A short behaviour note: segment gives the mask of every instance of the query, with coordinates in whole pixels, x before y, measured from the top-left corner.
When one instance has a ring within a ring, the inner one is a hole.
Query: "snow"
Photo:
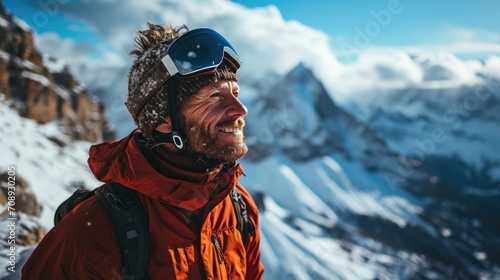
[[[58,85],[57,85],[53,88],[55,88],[56,94],[65,100],[69,102],[71,102],[71,93],[69,92],[64,88],[63,88]]]
[[[80,94],[86,89],[80,85],[76,85],[73,89],[73,93],[74,91],[76,94]]]
[[[498,103],[499,97],[496,83],[487,77],[474,85],[463,85],[432,90],[415,87],[391,91],[375,91],[373,97],[367,97],[362,102],[358,103],[357,111],[363,111],[358,116],[365,121],[383,137],[391,149],[403,155],[414,156],[418,153],[425,153],[424,159],[437,156],[446,157],[457,157],[477,170],[482,169],[485,161],[492,162],[500,161],[500,154],[496,146],[500,139],[499,127],[500,119],[497,113],[500,109]]]
[[[61,73],[67,65],[62,59],[59,59],[51,57],[45,54],[43,56],[43,63],[47,68],[50,73]]]
[[[3,27],[8,28],[9,26],[9,22],[7,20],[0,16],[0,26]]]
[[[51,82],[44,76],[32,72],[26,71],[22,71],[20,75],[23,77],[37,82],[45,87],[49,87]]]
[[[337,243],[326,237],[305,235],[291,227],[289,223],[284,222],[281,216],[274,214],[287,212],[275,203],[270,197],[266,201],[266,211],[261,214],[261,232],[262,238],[261,243],[263,259],[266,269],[266,279],[331,279],[334,274],[335,278],[348,279],[371,279],[375,276],[373,272],[374,268],[361,262],[349,261],[349,254],[340,247]],[[287,248],[287,250],[282,250],[279,248]]]
[[[100,185],[87,167],[88,149],[92,143],[81,141],[71,142],[68,137],[61,133],[55,122],[41,125],[32,120],[22,118],[4,102],[0,104],[0,133],[5,136],[0,138],[0,146],[2,150],[0,160],[0,172],[5,172],[8,165],[16,165],[17,175],[25,179],[40,203],[44,206],[39,222],[49,230],[53,225],[53,214],[58,205],[73,193],[75,186],[80,185],[87,188],[93,188]],[[61,147],[48,138],[55,138],[61,140],[67,146]]]
[[[400,257],[376,252],[352,243],[348,252],[341,246],[345,241],[333,239],[327,236],[325,228],[335,229],[339,224],[348,225],[352,222],[345,217],[345,213],[356,213],[360,215],[377,216],[392,222],[400,227],[405,227],[408,222],[421,224],[421,227],[432,235],[437,235],[433,228],[417,217],[422,211],[421,206],[408,194],[401,190],[388,187],[378,176],[367,172],[359,163],[351,162],[329,156],[314,159],[304,163],[291,162],[280,156],[274,156],[257,163],[243,161],[246,177],[239,179],[244,186],[251,191],[265,192],[264,202],[266,210],[261,213],[261,224],[263,259],[264,264],[268,270],[267,279],[275,279],[285,274],[294,279],[372,279],[376,276],[385,275],[378,267],[381,263],[394,264]],[[383,248],[377,243],[367,244],[368,240],[362,240],[364,245]],[[281,275],[275,275],[276,271],[280,271]],[[421,263],[422,259],[418,258],[417,263]],[[279,248],[287,248],[286,251]]]
[[[32,32],[32,30],[30,26],[23,20],[17,17],[13,17],[14,21],[15,24],[21,28],[26,32]]]
[[[30,70],[32,72],[42,73],[42,69],[38,66],[34,64],[28,60],[24,60],[20,58],[17,56],[12,56],[10,57],[13,61],[18,67],[26,70]],[[9,54],[5,54],[5,57],[9,58]]]
[[[291,168],[286,165],[280,165],[278,169],[279,171],[279,177],[282,181],[279,186],[275,186],[276,191],[280,191],[281,195],[275,195],[272,197],[278,197],[282,204],[288,206],[288,209],[293,210],[296,216],[305,218],[314,221],[318,224],[328,226],[326,227],[331,227],[336,223],[337,218],[334,212],[330,210],[328,206],[315,194],[311,190],[295,173]],[[268,193],[273,193],[269,189]]]
[[[319,159],[315,159],[302,164],[293,163],[295,164],[287,163],[293,168],[294,176],[302,179],[304,184],[318,197],[321,198],[322,204],[326,204],[328,208],[333,209],[337,212],[350,212],[368,216],[375,215],[394,222],[401,227],[405,227],[405,221],[417,219],[416,215],[420,210],[419,206],[415,205],[410,195],[398,189],[388,188],[380,188],[386,184],[381,183],[382,179],[375,176],[369,173],[358,163],[347,162],[340,158],[335,159],[329,155]],[[300,201],[304,200],[303,194],[300,194]],[[260,170],[259,175],[264,171]],[[264,182],[259,182],[259,184],[264,184]],[[272,195],[272,191],[267,192]]]
[[[10,55],[8,53],[1,50],[0,51],[0,59],[7,61],[9,59]]]
[[[76,187],[94,188],[102,184],[94,178],[87,166],[88,149],[91,143],[82,141],[72,142],[66,135],[62,134],[56,123],[53,122],[41,125],[32,120],[22,118],[13,110],[9,106],[9,101],[0,93],[0,147],[0,173],[7,171],[7,167],[12,165],[16,166],[16,176],[22,178],[27,182],[43,209],[40,217],[31,217],[18,212],[17,228],[19,234],[31,227],[37,222],[47,229],[51,229],[53,225],[53,215],[59,204],[72,194]],[[0,271],[0,279],[20,279],[20,273],[22,265],[34,249],[16,245],[16,273],[7,272],[5,259],[7,247],[2,244],[0,252],[0,260],[3,265]],[[65,146],[61,147],[54,142],[64,143]],[[6,232],[2,230],[2,237]]]
[[[492,56],[487,59],[485,63],[484,68],[480,68],[477,72],[491,78],[492,79],[500,80],[500,57],[498,56]]]

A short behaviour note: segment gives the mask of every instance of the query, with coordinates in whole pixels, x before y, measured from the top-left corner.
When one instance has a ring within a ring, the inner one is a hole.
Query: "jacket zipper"
[[[227,264],[226,260],[223,253],[219,240],[213,233],[211,238],[217,252],[217,256],[219,265],[223,265],[225,270],[226,279],[229,279]],[[221,266],[220,268],[220,277],[223,278],[224,278],[222,270]]]
[[[212,234],[212,241],[216,249],[218,257],[219,263],[226,265],[226,260],[222,251],[222,249],[220,245],[220,243],[218,239],[215,235],[216,234]]]

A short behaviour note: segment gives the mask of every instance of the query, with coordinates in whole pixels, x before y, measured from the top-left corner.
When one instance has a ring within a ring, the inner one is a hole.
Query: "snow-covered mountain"
[[[483,187],[486,194],[500,186],[500,153],[497,147],[500,140],[500,78],[479,72],[474,83],[445,84],[450,82],[445,78],[452,71],[443,67],[435,67],[440,74],[427,78],[427,83],[404,88],[374,90],[373,94],[365,96],[363,101],[357,100],[353,111],[358,112],[361,119],[375,129],[380,136],[384,138],[392,149],[417,161],[422,161],[442,178],[446,178],[452,185]],[[444,55],[434,56],[423,55],[412,58],[425,66],[436,60],[455,60],[456,58]]]
[[[483,185],[470,185],[464,190],[456,173],[447,172],[446,167],[429,160],[416,164],[415,159],[407,156],[408,151],[396,149],[390,145],[394,139],[367,124],[335,104],[322,85],[307,68],[300,64],[249,106],[247,137],[251,152],[245,159],[247,177],[243,179],[248,187],[258,192],[274,208],[280,206],[287,221],[287,226],[301,232],[302,242],[297,242],[291,234],[279,242],[302,253],[300,258],[312,259],[317,265],[304,264],[297,267],[294,258],[297,254],[275,257],[282,261],[272,264],[280,270],[301,275],[298,279],[331,279],[320,275],[325,270],[341,279],[371,279],[376,278],[403,279],[423,277],[436,279],[494,277],[499,271],[499,256],[494,249],[500,240],[498,233],[500,228],[493,215],[500,210],[495,203],[498,197],[498,189],[490,188],[487,196]],[[341,247],[349,257],[349,265],[364,267],[347,272],[339,266],[335,248],[324,251],[331,263],[323,266],[317,251],[303,250],[303,243],[325,240]],[[278,231],[276,224],[265,220],[262,227],[271,232]],[[402,131],[398,139],[412,138],[416,135]],[[403,109],[415,104],[409,103],[399,106]],[[488,134],[483,137],[489,141],[494,141]],[[405,118],[409,124],[413,123],[412,118]],[[303,274],[288,269],[302,270]],[[443,104],[438,98],[435,105]],[[420,94],[433,94],[423,90]],[[450,157],[448,162],[453,162],[456,158]],[[412,130],[413,125],[405,129]],[[264,216],[273,214],[265,212]],[[480,118],[476,122],[483,123]]]

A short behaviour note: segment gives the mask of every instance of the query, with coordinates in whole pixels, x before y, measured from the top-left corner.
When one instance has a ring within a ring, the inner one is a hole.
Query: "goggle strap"
[[[176,102],[175,94],[174,89],[174,77],[171,77],[167,82],[167,100],[169,108],[169,112],[172,129],[171,137],[171,142],[175,145],[177,149],[182,150],[186,147],[184,137],[182,137],[179,129],[179,125],[177,117]]]

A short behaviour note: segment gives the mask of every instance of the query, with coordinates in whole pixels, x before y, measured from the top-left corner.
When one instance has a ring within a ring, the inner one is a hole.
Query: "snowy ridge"
[[[242,178],[242,183],[252,192],[265,193],[264,202],[265,210],[261,208],[261,229],[263,237],[263,262],[270,271],[266,279],[277,279],[283,275],[294,276],[298,279],[371,279],[384,276],[390,278],[402,273],[394,264],[404,252],[396,253],[386,249],[376,240],[364,237],[357,225],[350,220],[352,211],[358,211],[360,215],[369,215],[389,220],[401,227],[405,226],[406,221],[418,221],[416,214],[420,211],[420,207],[390,191],[385,195],[374,196],[375,187],[363,189],[356,188],[333,158],[325,157],[299,164],[291,164],[285,160],[272,157],[258,163],[243,162],[247,177]],[[369,182],[375,178],[359,165],[348,166],[350,174],[357,174],[358,182]],[[335,237],[341,228],[350,234],[354,239],[350,242],[344,239]],[[322,210],[315,219],[303,213],[320,206]],[[269,175],[265,170],[279,170],[278,174]],[[418,262],[424,263],[423,259],[414,255]],[[298,188],[305,188],[306,192],[298,193]],[[379,266],[383,263],[389,267],[385,270]],[[325,222],[326,216],[331,219]],[[297,212],[297,208],[305,210]],[[279,248],[287,248],[286,252]],[[333,217],[335,223],[330,222]]]
[[[452,88],[441,88],[430,90],[415,88],[376,92],[373,98],[368,97],[361,101],[357,102],[356,112],[362,111],[363,120],[370,124],[387,142],[390,147],[399,153],[421,160],[432,161],[441,157],[455,158],[463,162],[477,173],[485,172],[490,174],[492,180],[482,183],[491,185],[499,179],[498,168],[500,161],[500,153],[497,148],[500,138],[500,118],[498,114],[500,110],[500,81],[489,77],[474,85],[459,86]]]

